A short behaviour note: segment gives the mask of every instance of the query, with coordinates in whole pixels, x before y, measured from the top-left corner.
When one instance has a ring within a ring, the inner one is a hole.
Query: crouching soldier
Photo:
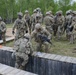
[[[6,42],[5,37],[6,29],[6,25],[3,21],[1,17],[0,18],[0,41],[2,39],[5,46]]]
[[[33,53],[32,46],[30,40],[30,36],[26,34],[25,33],[24,37],[22,37],[15,41],[14,47],[16,60],[15,65],[15,67],[23,70],[27,67],[25,67],[27,64],[29,59],[29,55]]]
[[[42,45],[44,45],[46,54],[49,50],[49,46],[51,35],[47,30],[40,25],[40,23],[37,23],[35,26],[35,28],[31,35],[31,38],[34,38],[36,43],[37,43],[36,50],[38,51],[42,51]]]

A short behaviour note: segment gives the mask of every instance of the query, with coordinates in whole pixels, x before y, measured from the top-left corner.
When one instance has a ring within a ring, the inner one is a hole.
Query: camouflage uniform
[[[31,32],[31,18],[27,9],[25,12],[25,14],[23,18],[26,22],[27,25],[29,29],[30,34]]]
[[[37,36],[39,35],[43,35],[47,37],[49,40],[51,37],[50,33],[46,30],[47,29],[42,28],[40,24],[38,22],[35,26],[35,30],[32,32],[31,37],[32,38],[34,38],[36,43],[37,43],[36,51],[37,49],[37,51],[41,51],[43,50],[41,49],[43,44],[45,47],[45,52],[48,52],[49,48],[49,43],[45,41],[43,43],[41,39],[39,39],[41,38]]]
[[[70,32],[68,27],[71,25],[72,21],[72,16],[69,10],[67,11],[66,12],[65,20],[65,24],[64,28],[65,26],[64,30],[66,30],[66,35],[67,39],[70,39]]]
[[[62,11],[58,11],[57,22],[58,29],[57,30],[57,35],[58,39],[60,39],[63,32],[64,20],[64,16],[62,15]]]
[[[41,13],[41,9],[40,8],[36,8],[37,13],[36,17],[35,22],[38,23],[42,24],[43,20],[43,14]]]
[[[54,23],[54,21],[53,17],[51,17],[49,12],[46,12],[46,16],[44,18],[44,23],[46,26],[46,28],[51,34],[53,30],[52,27]]]
[[[0,18],[0,36],[3,41],[4,45],[6,44],[5,34],[6,32],[6,24],[3,22],[1,16]]]
[[[50,13],[50,17],[54,18],[54,14],[53,16],[52,11],[47,11]]]
[[[54,20],[53,31],[55,37],[57,34],[58,27],[57,22],[58,12],[56,12],[56,15],[54,16]]]
[[[36,15],[35,24],[39,23],[42,24],[43,19],[43,15],[41,13],[37,13]]]
[[[23,19],[22,19],[22,13],[20,12],[19,11],[18,16],[20,16],[21,18],[17,18],[14,23],[12,31],[14,35],[15,28],[16,29],[15,40],[20,39],[18,38],[24,37],[22,36],[26,33],[27,27],[27,26]]]
[[[23,38],[19,38],[19,39],[15,41],[14,46],[15,53],[16,59],[15,67],[20,69],[24,69],[26,66],[28,62],[29,58],[29,54],[32,54],[33,53],[32,46],[32,45],[29,39],[30,38],[26,33]]]
[[[76,34],[76,11],[73,11],[72,22],[71,27],[73,27],[72,31],[70,33],[70,43],[74,44],[73,43],[75,42]]]

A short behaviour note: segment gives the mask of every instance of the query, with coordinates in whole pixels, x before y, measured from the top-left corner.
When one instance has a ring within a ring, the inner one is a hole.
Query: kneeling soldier
[[[20,38],[19,39],[15,41],[14,47],[16,59],[15,67],[21,69],[25,70],[24,69],[24,68],[28,62],[29,58],[29,54],[31,54],[33,50],[32,51],[32,46],[30,41],[30,37],[28,35],[24,35],[24,37]]]

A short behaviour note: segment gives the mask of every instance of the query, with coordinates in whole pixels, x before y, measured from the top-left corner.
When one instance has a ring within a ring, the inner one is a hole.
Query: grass
[[[6,45],[6,46],[11,47],[15,46],[14,45],[14,41],[9,41],[11,42],[7,42]]]
[[[8,28],[12,28],[13,26],[13,24],[6,24],[7,29]]]
[[[56,47],[51,46],[50,53],[58,54],[61,55],[72,56],[76,57],[76,52],[75,54],[76,51],[74,51],[74,48],[76,48],[76,44],[69,44],[69,42],[65,40],[66,41],[53,41],[55,46]]]
[[[49,53],[53,54],[64,55],[69,56],[76,57],[76,52],[75,54],[76,51],[74,51],[74,48],[76,48],[76,44],[69,44],[69,41],[64,40],[60,41],[55,40],[53,39],[52,41],[55,46],[52,46],[52,44],[49,50]],[[8,42],[6,45],[6,46],[13,47],[14,41],[10,41],[12,42]],[[33,40],[32,43],[35,50],[36,44]]]
[[[48,46],[50,46],[49,51],[49,53],[54,54],[62,55],[69,56],[76,57],[76,52],[75,54],[76,51],[74,50],[76,47],[76,43],[74,44],[69,44],[69,41],[65,40],[65,37],[62,37],[64,38],[60,41],[58,41],[54,39],[52,39],[52,43],[56,46],[50,45]],[[33,43],[34,46],[37,44]]]

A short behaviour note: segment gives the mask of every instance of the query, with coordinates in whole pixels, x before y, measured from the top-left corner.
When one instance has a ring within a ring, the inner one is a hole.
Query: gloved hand
[[[13,60],[14,58],[15,60],[15,52],[13,52],[11,56]]]
[[[36,56],[37,57],[42,55],[42,53],[40,52],[33,52],[32,56]]]
[[[13,30],[12,32],[13,36],[15,32]]]

